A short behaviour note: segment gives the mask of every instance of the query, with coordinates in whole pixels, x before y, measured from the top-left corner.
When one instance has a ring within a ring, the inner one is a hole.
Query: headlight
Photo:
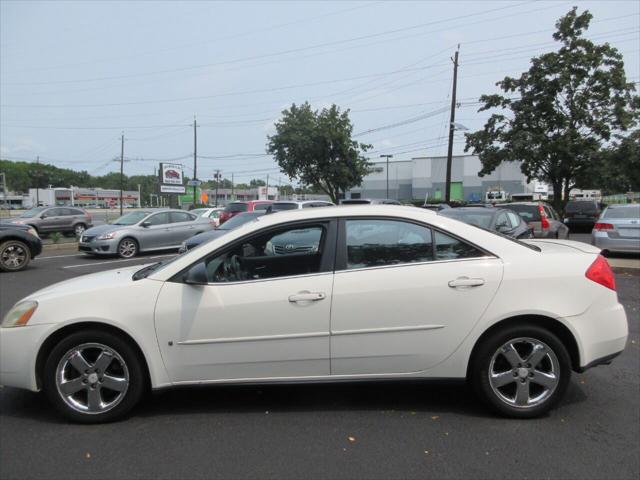
[[[107,240],[112,239],[116,236],[116,232],[110,232],[101,235],[97,237],[97,240]]]
[[[1,324],[2,328],[17,327],[26,325],[38,306],[37,301],[27,301],[16,304],[5,316]]]
[[[38,231],[33,228],[28,228],[27,232],[33,236],[39,238]]]

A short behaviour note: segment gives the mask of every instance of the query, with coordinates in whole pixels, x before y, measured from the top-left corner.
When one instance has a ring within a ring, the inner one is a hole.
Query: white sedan
[[[445,378],[467,379],[481,398],[498,412],[513,417],[535,417],[547,411],[563,397],[572,372],[609,362],[624,349],[629,329],[623,307],[618,303],[613,273],[597,248],[586,244],[560,240],[530,240],[524,243],[414,207],[359,206],[299,210],[261,217],[167,262],[92,274],[53,285],[20,301],[7,314],[0,329],[0,384],[35,391],[43,390],[56,408],[72,420],[89,423],[112,420],[125,414],[139,401],[147,388],[160,389],[177,385]]]

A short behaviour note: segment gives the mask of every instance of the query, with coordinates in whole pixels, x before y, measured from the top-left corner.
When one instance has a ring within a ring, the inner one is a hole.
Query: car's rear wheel
[[[78,224],[74,226],[74,233],[76,237],[80,237],[84,232],[86,229],[86,225],[81,223]]]
[[[138,252],[138,246],[137,242],[133,239],[128,237],[123,239],[119,242],[117,251],[119,256],[123,258],[132,258],[136,256]]]
[[[31,259],[31,253],[29,247],[24,243],[18,240],[10,240],[0,244],[0,270],[13,272],[24,269],[29,263]]]
[[[566,348],[558,338],[546,329],[533,325],[519,325],[495,332],[481,342],[473,356],[470,371],[470,379],[478,395],[496,411],[506,416],[521,418],[533,418],[548,412],[562,397],[569,383],[571,372],[571,361]]]
[[[89,330],[72,334],[62,340],[52,349],[45,363],[43,375],[43,388],[47,396],[59,412],[71,420],[83,423],[96,423],[112,421],[121,417],[133,408],[143,396],[146,381],[145,372],[136,353],[129,343],[114,334],[99,330]]]

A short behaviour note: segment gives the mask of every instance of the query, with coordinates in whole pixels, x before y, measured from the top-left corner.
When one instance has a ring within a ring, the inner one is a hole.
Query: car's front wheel
[[[16,240],[10,240],[0,244],[0,270],[12,272],[24,269],[29,263],[31,259],[31,253],[29,247],[23,242]]]
[[[138,244],[134,239],[130,238],[124,238],[119,242],[117,251],[119,256],[122,258],[132,258],[136,256],[138,252]]]
[[[71,420],[83,423],[96,423],[112,421],[122,417],[142,398],[146,382],[145,373],[136,353],[129,343],[109,332],[98,330],[88,330],[71,334],[56,345],[47,357],[42,378],[44,391],[58,411]]]
[[[571,361],[566,348],[554,334],[543,328],[533,325],[519,325],[496,331],[483,340],[474,354],[470,370],[470,379],[478,395],[496,411],[507,416],[519,418],[533,418],[548,412],[562,397],[569,383],[571,372]]]
[[[84,232],[86,229],[86,225],[81,223],[77,224],[76,224],[74,228],[74,232],[75,236],[79,238]]]

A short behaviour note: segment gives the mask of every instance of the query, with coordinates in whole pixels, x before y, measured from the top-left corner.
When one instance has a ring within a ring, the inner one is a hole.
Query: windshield
[[[140,212],[134,212],[126,214],[112,222],[113,225],[133,225],[139,222],[149,214],[149,212],[138,211]]]
[[[476,209],[463,210],[459,209],[448,209],[440,211],[439,214],[445,216],[456,219],[475,226],[485,229],[489,229],[490,227],[492,218],[494,214],[494,211],[481,208]]]
[[[519,214],[525,221],[541,221],[540,213],[537,205],[526,205],[510,204],[505,205],[505,206]]]
[[[19,218],[31,218],[35,217],[48,208],[49,207],[37,207],[39,208],[34,208],[26,211],[21,214]]]
[[[221,230],[231,230],[239,226],[249,222],[265,214],[262,212],[251,212],[238,215],[230,219],[223,224],[218,228]]]
[[[294,203],[285,202],[279,203],[277,202],[273,204],[272,209],[274,211],[280,211],[298,209],[298,204]]]
[[[612,208],[608,208],[604,214],[603,218],[610,219],[633,219],[640,220],[640,205],[635,205],[631,206]]]
[[[225,208],[225,212],[233,213],[240,212],[246,212],[249,206],[245,203],[231,203]]]

